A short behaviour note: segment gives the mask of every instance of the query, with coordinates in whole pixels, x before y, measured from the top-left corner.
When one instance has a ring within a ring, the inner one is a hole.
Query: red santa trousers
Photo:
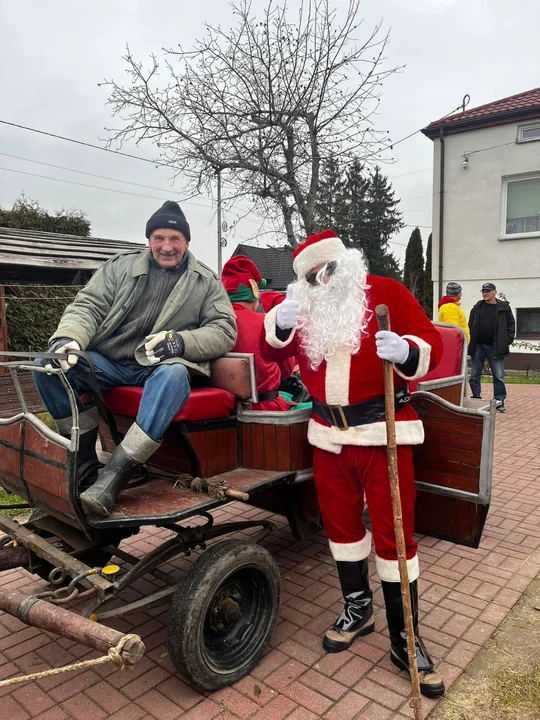
[[[371,534],[365,528],[362,518],[365,497],[371,519],[376,555],[376,565],[380,579],[389,582],[399,582],[399,574],[388,470],[386,446],[362,446],[344,445],[340,454],[331,453],[314,447],[313,473],[325,529],[329,539],[331,552],[336,561],[358,561],[368,557],[371,549]],[[415,484],[411,446],[397,446],[397,460],[408,570],[410,582],[418,578],[417,545],[413,537],[414,529]]]

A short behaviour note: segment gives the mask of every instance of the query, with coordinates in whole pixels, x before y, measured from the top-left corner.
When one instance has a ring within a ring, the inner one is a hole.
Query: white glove
[[[287,289],[287,294],[285,300],[278,306],[278,310],[276,316],[276,324],[281,330],[292,329],[296,325],[299,315],[299,303],[293,298],[294,290],[293,284],[290,284]]]
[[[167,333],[165,330],[156,334],[152,339],[145,343],[145,352],[150,364],[158,364],[161,359],[155,355],[154,350],[165,340]]]
[[[60,366],[64,373],[67,373],[71,368],[77,364],[78,360],[78,355],[68,354],[67,360],[51,360],[50,365]],[[52,346],[49,352],[62,353],[66,353],[71,349],[80,351],[81,348],[77,341],[71,340],[70,341],[57,347]]]
[[[409,343],[397,334],[390,331],[378,331],[375,336],[376,340],[377,354],[380,358],[399,365],[405,363],[408,358],[410,348]]]

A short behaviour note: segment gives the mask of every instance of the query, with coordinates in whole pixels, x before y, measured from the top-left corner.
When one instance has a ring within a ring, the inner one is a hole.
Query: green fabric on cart
[[[292,405],[289,409],[289,411],[292,411],[304,409],[312,409],[312,401],[300,403],[296,405]],[[280,396],[287,402],[293,402],[292,395],[288,393],[281,391]]]

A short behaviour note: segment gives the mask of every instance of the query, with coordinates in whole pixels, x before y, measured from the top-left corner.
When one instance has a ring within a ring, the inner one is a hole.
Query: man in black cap
[[[469,319],[469,324],[471,336],[469,347],[469,353],[472,359],[470,385],[473,398],[481,398],[481,376],[486,358],[493,374],[494,395],[499,413],[505,413],[506,388],[504,381],[504,357],[509,354],[511,345],[515,336],[515,321],[509,303],[497,298],[497,290],[495,284],[488,282],[481,287],[482,299],[472,308]]]
[[[79,486],[81,502],[88,513],[109,516],[120,492],[160,445],[165,430],[189,397],[191,375],[210,376],[209,360],[220,356],[233,348],[237,334],[234,311],[219,278],[189,251],[190,227],[177,202],[168,201],[152,215],[145,226],[150,248],[117,255],[100,267],[86,286],[66,309],[57,329],[50,341],[50,352],[64,353],[67,357],[59,362],[78,397],[89,390],[85,378],[76,373],[77,355],[70,354],[69,350],[84,350],[92,360],[101,390],[108,390],[120,386],[139,386],[144,388],[136,420],[104,468],[100,470],[95,448],[98,433],[97,410],[92,404],[85,406],[79,401]],[[34,379],[43,401],[56,422],[59,433],[69,438],[72,424],[71,411],[67,395],[58,376],[36,373]]]

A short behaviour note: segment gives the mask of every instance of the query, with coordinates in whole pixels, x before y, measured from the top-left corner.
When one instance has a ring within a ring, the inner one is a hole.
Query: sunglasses
[[[310,285],[315,286],[322,284],[323,278],[332,276],[335,272],[337,267],[337,261],[333,261],[326,263],[327,264],[316,273],[312,273],[306,276],[306,280]]]

